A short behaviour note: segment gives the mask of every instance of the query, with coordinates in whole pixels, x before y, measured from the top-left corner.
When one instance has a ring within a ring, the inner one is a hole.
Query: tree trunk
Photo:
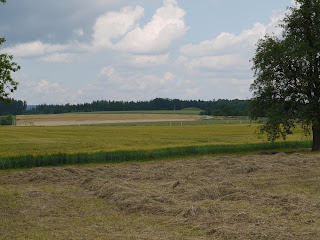
[[[313,136],[313,140],[312,151],[319,151],[320,149],[320,124],[316,124],[318,125],[314,125],[312,126]]]

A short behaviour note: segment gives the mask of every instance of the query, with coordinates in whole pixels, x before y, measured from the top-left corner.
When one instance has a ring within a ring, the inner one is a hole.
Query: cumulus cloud
[[[105,79],[110,82],[119,83],[123,82],[123,78],[121,78],[114,68],[113,66],[107,66],[103,68],[102,68],[99,74],[99,77],[103,79]]]
[[[252,81],[251,65],[249,61],[254,55],[255,43],[267,33],[281,34],[281,29],[276,27],[283,15],[275,12],[271,18],[269,24],[256,23],[238,34],[227,32],[220,33],[215,38],[181,46],[179,52],[173,51],[174,42],[184,36],[189,29],[185,21],[186,11],[178,6],[178,0],[163,0],[161,6],[155,11],[150,19],[144,18],[145,8],[133,5],[138,2],[142,4],[148,0],[139,1],[119,0],[98,0],[94,8],[99,6],[99,10],[84,22],[77,22],[61,33],[60,38],[51,38],[35,37],[43,41],[33,41],[17,45],[3,50],[17,57],[30,57],[30,61],[36,60],[49,63],[67,63],[76,61],[75,65],[68,69],[64,69],[69,77],[77,67],[85,70],[86,74],[80,73],[75,79],[79,78],[74,89],[67,85],[67,80],[63,84],[46,80],[50,78],[51,64],[43,64],[44,68],[27,79],[40,76],[46,78],[32,83],[27,87],[20,78],[21,86],[18,90],[19,94],[23,92],[26,100],[33,102],[53,102],[58,103],[91,101],[99,99],[122,100],[139,100],[163,97],[188,99],[209,98],[232,98],[249,96],[249,86]],[[83,6],[76,14],[74,10],[72,18],[79,13],[84,18]],[[65,44],[51,44],[55,41],[64,42]],[[76,5],[80,1],[72,0]],[[86,53],[86,58],[82,57],[82,53]],[[21,70],[27,72],[26,67]],[[65,84],[71,88],[66,89]]]
[[[283,17],[283,14],[279,15],[274,15],[270,18],[270,22],[267,26],[260,23],[255,23],[251,29],[244,30],[238,35],[232,33],[224,32],[220,34],[215,38],[211,40],[207,40],[202,42],[198,44],[188,44],[181,47],[180,52],[183,55],[192,57],[212,55],[216,56],[236,53],[236,54],[240,52],[245,53],[253,49],[258,40],[267,34],[274,34],[278,35],[282,32],[281,28],[277,27],[280,19]]]
[[[141,27],[138,23],[144,14],[144,9],[138,5],[135,9],[128,7],[124,8],[120,11],[109,12],[97,19],[94,26],[93,45],[95,49],[107,48],[119,51],[130,53],[146,54],[163,52],[169,48],[174,40],[178,39],[185,35],[188,29],[184,21],[185,11],[178,6],[177,0],[163,0],[163,6],[157,9],[150,22],[148,22],[145,26]]]
[[[59,83],[53,83],[45,79],[43,79],[36,83],[35,87],[34,85],[34,90],[39,93],[49,94],[50,93],[61,93],[65,92],[65,89],[61,87]]]
[[[115,44],[114,48],[118,50],[137,53],[148,53],[161,52],[167,50],[171,45],[173,41],[180,38],[185,35],[188,29],[184,21],[185,11],[178,6],[177,0],[164,0],[163,6],[156,11],[151,20],[151,21],[142,28],[139,26],[127,33],[122,40]]]
[[[36,104],[45,103],[49,104],[53,103],[57,104],[64,104],[69,101],[71,95],[70,90],[63,87],[57,82],[53,82],[46,79],[36,80],[29,80],[30,76],[22,74],[19,78],[20,80],[23,79],[20,83],[18,90],[13,94],[16,99],[19,95],[19,99],[26,100],[30,104]],[[65,93],[68,92],[68,94]]]
[[[169,53],[165,54],[155,55],[140,55],[128,54],[121,57],[121,59],[124,65],[126,65],[139,68],[147,68],[160,66],[165,65],[169,63]]]
[[[251,29],[244,30],[239,34],[224,32],[220,34],[215,38],[211,40],[207,40],[203,41],[198,44],[189,44],[185,45],[180,48],[180,56],[175,63],[178,65],[182,65],[191,71],[203,70],[212,71],[216,71],[216,70],[229,72],[250,69],[250,65],[249,61],[252,57],[254,55],[255,45],[259,39],[263,37],[267,34],[272,34],[281,35],[282,29],[278,27],[279,20],[283,17],[283,14],[276,14],[276,11],[270,19],[270,23],[266,25],[259,23],[255,23]]]
[[[12,47],[4,48],[3,51],[15,57],[19,57],[24,58],[34,57],[38,59],[43,62],[54,63],[69,63],[80,59],[81,53],[88,51],[87,45],[84,45],[77,42],[71,42],[67,44],[62,44],[64,45],[58,44],[44,43],[41,41],[33,41],[35,42],[21,43],[16,45]]]
[[[126,54],[128,58],[125,62],[130,65],[139,67],[161,65],[165,64],[168,60],[169,54],[163,54],[164,51],[168,50],[174,41],[180,38],[187,32],[188,28],[184,22],[185,11],[178,6],[177,0],[163,0],[163,6],[157,9],[151,20],[144,26],[142,27],[138,24],[144,15],[144,8],[137,6],[134,8],[129,6],[121,9],[120,11],[110,11],[96,19],[93,29],[92,42],[69,42],[65,44],[52,44],[41,41],[36,41],[18,44],[12,47],[5,48],[4,51],[17,57],[41,57],[41,60],[47,62],[70,62],[77,59],[75,53],[84,51],[89,52],[94,52],[102,50],[110,50],[120,51]],[[72,32],[74,36],[80,37],[84,36],[84,32],[82,28],[75,28]],[[67,51],[72,52],[74,53],[67,53]]]
[[[220,92],[227,92],[228,90],[239,94],[232,97],[239,98],[250,95],[249,91],[249,87],[252,82],[252,76],[250,59],[254,56],[257,41],[262,38],[267,34],[273,34],[280,36],[283,30],[278,26],[279,20],[283,18],[284,14],[279,12],[274,12],[268,24],[257,23],[253,24],[252,28],[244,30],[238,34],[223,32],[213,39],[203,41],[197,44],[186,44],[180,48],[180,55],[175,62],[175,66],[184,69],[192,78],[196,78],[203,83],[213,88],[218,97]],[[193,89],[200,89],[202,93],[206,94],[206,89],[196,85]]]
[[[9,48],[5,48],[3,51],[9,54],[13,55],[17,57],[23,57],[38,56],[50,53],[63,51],[64,50],[69,47],[66,45],[54,44],[50,44],[44,43],[40,41],[33,41],[35,42],[31,42],[18,44],[13,47]]]
[[[96,21],[94,26],[93,43],[94,47],[99,49],[102,48],[112,48],[113,45],[112,40],[120,37],[127,33],[131,29],[134,27],[137,22],[144,14],[144,9],[138,5],[135,9],[128,7],[124,8],[118,12],[109,12],[104,15],[99,17]]]

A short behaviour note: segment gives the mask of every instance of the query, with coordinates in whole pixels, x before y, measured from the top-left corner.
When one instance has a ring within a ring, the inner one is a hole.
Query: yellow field
[[[149,122],[172,121],[193,121],[202,118],[198,115],[192,115],[170,114],[97,114],[94,113],[90,114],[54,114],[32,115],[20,115],[16,117],[16,126],[55,126],[78,125],[90,125],[97,124],[116,123],[139,122]]]
[[[215,124],[211,125],[167,126],[70,126],[48,127],[15,127],[9,126],[0,128],[0,156],[4,157],[26,155],[36,155],[58,153],[90,153],[102,151],[150,149],[183,146],[200,145],[239,144],[266,142],[266,139],[258,136],[255,132],[257,125],[253,125],[249,127],[245,124]],[[287,139],[292,141],[307,140],[310,138],[304,137],[301,130],[297,130],[296,134]]]

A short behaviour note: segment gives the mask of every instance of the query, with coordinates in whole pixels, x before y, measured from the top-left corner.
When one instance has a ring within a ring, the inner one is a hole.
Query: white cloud
[[[23,92],[26,100],[37,103],[42,102],[88,102],[99,99],[122,100],[139,100],[163,97],[187,99],[210,98],[220,98],[237,96],[247,97],[252,75],[250,60],[254,55],[255,43],[267,33],[280,34],[281,29],[275,27],[283,16],[275,12],[268,24],[257,23],[237,34],[229,32],[222,32],[212,39],[201,41],[197,44],[187,44],[181,47],[179,52],[172,51],[175,41],[185,35],[188,30],[185,20],[186,11],[178,6],[178,0],[164,0],[162,6],[156,10],[150,19],[143,18],[145,9],[134,4],[148,1],[112,0],[114,5],[101,8],[100,14],[106,9],[113,10],[91,20],[93,31],[92,35],[88,35],[90,26],[82,24],[77,24],[71,28],[71,40],[64,45],[52,44],[36,41],[17,45],[3,50],[17,57],[33,57],[46,63],[72,62],[79,59],[79,54],[86,53],[87,58],[82,57],[72,68],[66,69],[66,76],[70,76],[72,69],[80,68],[76,88],[65,89],[64,84],[48,81],[52,66],[46,68],[46,64],[36,75],[32,74],[28,79],[40,76],[46,78],[26,86],[20,78],[20,84],[19,93]],[[112,3],[108,0],[98,0],[102,5],[107,2]],[[120,8],[132,4],[134,7]],[[81,76],[81,70],[88,71]],[[26,67],[20,71],[27,71]]]
[[[35,41],[33,42],[18,44],[16,46],[9,48],[5,48],[3,51],[8,53],[17,57],[42,56],[40,55],[42,55],[55,52],[59,52],[64,50],[68,47],[67,45],[53,44],[42,43],[41,41]]]
[[[177,0],[164,0],[162,8],[159,8],[153,16],[151,21],[142,28],[138,26],[134,29],[126,34],[125,37],[114,46],[117,50],[132,52],[137,53],[150,53],[161,52],[167,50],[171,45],[173,41],[180,38],[185,35],[188,29],[184,21],[185,11],[178,6]]]
[[[138,5],[135,9],[128,7],[124,8],[120,11],[116,12],[109,12],[97,19],[94,27],[93,42],[93,46],[95,50],[106,48],[129,53],[147,54],[158,53],[168,50],[174,40],[178,39],[185,35],[188,29],[184,21],[185,11],[178,6],[177,0],[163,0],[163,6],[158,9],[149,23],[142,27],[138,26],[138,21],[144,16],[144,9]]]
[[[124,52],[128,57],[127,64],[134,66],[140,67],[162,65],[168,61],[169,54],[158,54],[168,50],[174,41],[180,38],[187,32],[188,28],[184,22],[185,11],[178,6],[177,0],[164,0],[162,5],[155,13],[149,23],[142,27],[139,26],[139,21],[144,15],[144,9],[140,6],[123,8],[119,11],[110,11],[96,19],[93,29],[92,42],[90,43],[72,42],[70,41],[65,45],[45,43],[41,41],[36,41],[18,44],[12,47],[5,48],[4,51],[17,57],[41,57],[41,60],[47,62],[69,62],[77,59],[75,55],[65,51],[78,52],[96,52],[102,50],[112,50]],[[73,34],[80,37],[85,34],[82,28],[73,29]]]
[[[193,57],[213,55],[218,56],[216,55],[237,54],[240,52],[244,54],[248,52],[248,50],[252,51],[255,47],[258,40],[267,34],[271,34],[274,33],[278,35],[282,32],[281,28],[277,27],[279,21],[283,16],[283,14],[279,15],[274,15],[270,18],[270,22],[267,26],[260,23],[255,23],[251,29],[244,30],[238,35],[231,33],[224,32],[220,34],[213,40],[208,40],[204,41],[199,44],[188,44],[181,47],[180,51],[181,55]]]
[[[69,89],[66,89],[56,82],[52,82],[46,79],[42,79],[38,81],[34,80],[29,80],[30,76],[27,75],[23,76],[22,75],[18,78],[21,80],[17,92],[14,93],[14,97],[19,99],[26,100],[28,104],[39,104],[43,103],[50,104],[65,104],[70,101],[70,96],[71,94]]]
[[[106,80],[106,81],[115,83],[119,83],[123,82],[123,80],[112,66],[107,66],[103,68],[102,68],[99,74],[99,77]]]
[[[121,60],[123,64],[139,68],[146,68],[159,66],[168,64],[169,60],[169,53],[165,54],[157,55],[134,55],[130,54],[122,56]]]
[[[116,39],[122,36],[135,26],[136,22],[142,17],[144,13],[144,9],[138,5],[135,9],[128,7],[124,8],[119,12],[109,12],[102,16],[97,19],[95,25],[94,24],[93,44],[96,49],[105,48],[112,48],[113,43],[112,42],[113,39]]]
[[[207,40],[203,41],[198,44],[189,44],[185,45],[180,48],[180,56],[176,61],[176,65],[183,66],[191,72],[195,73],[204,70],[209,71],[215,71],[217,70],[232,73],[250,69],[251,65],[249,61],[254,55],[255,45],[259,39],[263,38],[267,34],[272,34],[281,35],[282,29],[278,27],[279,20],[284,16],[281,14],[274,12],[274,14],[270,19],[270,23],[266,25],[259,23],[255,23],[251,29],[244,30],[238,35],[231,33],[224,32],[220,34],[215,38],[211,40]]]
[[[61,93],[65,92],[65,89],[62,88],[59,83],[53,83],[45,79],[43,79],[36,83],[35,87],[34,85],[34,90],[39,93],[45,94],[54,93]]]

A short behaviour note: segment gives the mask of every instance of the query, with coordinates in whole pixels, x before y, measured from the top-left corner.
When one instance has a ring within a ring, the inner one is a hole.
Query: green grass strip
[[[14,169],[39,167],[56,166],[95,163],[117,163],[135,161],[147,161],[161,159],[166,159],[179,157],[209,155],[232,154],[266,151],[275,151],[308,148],[312,146],[312,141],[297,141],[295,142],[288,142],[270,143],[254,144],[232,145],[219,145],[197,146],[192,146],[169,148],[150,150],[122,151],[106,152],[102,152],[90,154],[83,153],[75,154],[66,154],[62,153],[49,155],[31,156],[33,155],[14,157],[4,158],[0,159],[0,169]]]

